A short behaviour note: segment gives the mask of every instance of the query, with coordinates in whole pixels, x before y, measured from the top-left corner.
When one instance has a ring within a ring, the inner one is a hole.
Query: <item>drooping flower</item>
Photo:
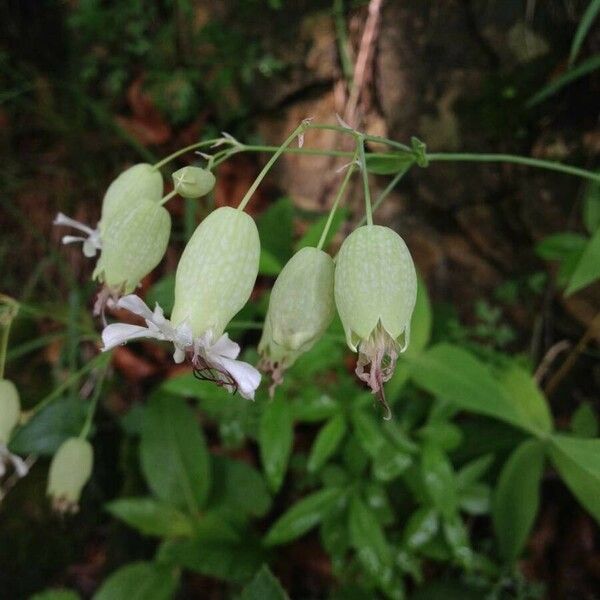
[[[275,386],[282,382],[284,371],[291,366],[300,355],[310,349],[323,334],[333,319],[335,313],[334,296],[334,261],[328,254],[314,247],[305,247],[295,254],[284,267],[276,280],[272,290],[262,336],[258,348],[261,355],[261,368],[271,374],[273,384],[270,390],[272,394]]]
[[[4,476],[7,466],[11,464],[18,477],[22,477],[27,474],[28,468],[25,462],[18,456],[10,452],[7,447],[12,433],[19,420],[21,412],[19,394],[17,388],[11,381],[4,379],[0,379],[0,478]]]
[[[74,513],[78,511],[78,505],[82,490],[91,476],[93,464],[93,450],[91,444],[85,439],[72,437],[62,443],[51,462],[48,479],[47,493],[51,500],[53,509],[61,513]]]
[[[185,198],[198,198],[207,194],[214,188],[216,180],[214,175],[211,171],[198,167],[190,166],[186,166],[174,172],[172,176],[175,191],[181,196]]]
[[[254,367],[237,359],[240,352],[239,345],[231,341],[224,330],[231,319],[244,305],[249,298],[257,276],[260,246],[256,225],[251,217],[242,211],[226,207],[213,211],[198,227],[184,250],[177,269],[174,306],[170,320],[165,318],[162,309],[158,306],[152,312],[139,297],[131,295],[123,298],[116,304],[144,318],[147,327],[121,324],[110,324],[103,330],[104,351],[134,339],[147,338],[170,341],[175,347],[174,360],[181,363],[187,356],[199,378],[211,380],[231,392],[239,391],[244,398],[253,399],[254,393],[260,382],[260,375]]]
[[[382,386],[393,374],[398,355],[407,349],[410,336],[410,322],[416,301],[417,281],[413,260],[406,245],[400,236],[388,227],[368,225],[355,229],[342,244],[336,261],[335,278],[335,301],[344,329],[348,346],[354,351],[358,351],[356,374],[376,393],[387,408]]]

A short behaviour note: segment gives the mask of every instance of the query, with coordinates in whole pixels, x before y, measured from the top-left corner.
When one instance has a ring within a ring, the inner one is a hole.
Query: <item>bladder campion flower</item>
[[[11,453],[7,448],[11,435],[20,418],[20,401],[18,392],[15,386],[11,381],[4,379],[0,379],[0,477],[4,476],[7,464],[12,464],[16,474],[21,477],[27,474],[28,468],[24,461],[19,457]]]
[[[276,280],[271,293],[263,334],[258,348],[261,355],[261,369],[271,374],[273,384],[270,389],[272,395],[276,386],[282,382],[284,371],[291,366],[300,355],[309,350],[322,335],[330,324],[335,314],[334,293],[334,263],[332,258],[322,250],[312,247],[305,247],[295,254],[284,267]]]
[[[211,171],[198,167],[190,166],[186,166],[172,174],[175,191],[181,196],[185,198],[197,198],[206,195],[214,188],[215,182],[215,177]]]
[[[93,463],[93,450],[91,444],[85,439],[72,437],[62,443],[51,462],[48,480],[47,493],[51,500],[53,509],[61,513],[74,513],[78,511],[79,499],[83,488],[91,476]]]
[[[103,330],[104,351],[134,339],[149,338],[170,341],[175,345],[174,361],[181,362],[188,357],[198,378],[211,380],[232,392],[239,391],[244,398],[252,399],[260,381],[260,375],[254,367],[237,359],[240,352],[239,345],[231,341],[224,330],[231,319],[244,305],[249,298],[257,276],[260,247],[258,232],[253,219],[242,211],[226,207],[214,211],[199,225],[185,248],[177,268],[174,305],[170,321],[166,319],[159,305],[152,312],[141,299],[132,295],[123,298],[116,304],[144,318],[147,327],[124,324],[110,324]]]
[[[406,245],[400,236],[388,227],[367,225],[358,228],[350,234],[341,247],[336,261],[335,278],[335,301],[344,329],[348,346],[354,351],[358,351],[357,376],[368,384],[372,391],[377,394],[388,411],[387,419],[391,417],[383,392],[383,383],[389,380],[393,373],[398,355],[407,348],[410,336],[410,322],[416,301],[417,281],[413,260]]]

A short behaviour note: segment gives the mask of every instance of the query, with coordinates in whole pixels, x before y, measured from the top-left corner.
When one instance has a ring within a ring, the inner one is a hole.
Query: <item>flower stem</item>
[[[153,165],[153,169],[157,170],[172,160],[190,151],[207,146],[211,146],[219,141],[219,139],[212,139],[194,143],[187,146],[169,155]]]
[[[337,193],[329,214],[328,218],[321,235],[316,249],[322,250],[324,245],[340,201],[343,195],[356,166],[356,162],[358,158],[359,150],[359,144],[357,141],[357,146],[353,156],[353,160],[347,168],[346,173]]]
[[[522,156],[507,154],[489,154],[467,153],[428,153],[426,156],[430,162],[439,161],[472,162],[500,162],[517,164],[560,172],[580,177],[594,181],[600,182],[600,173],[596,173],[580,168],[563,164],[559,162],[532,158]]]
[[[108,365],[106,365],[97,380],[94,391],[89,403],[86,419],[79,436],[82,439],[86,439],[89,435],[98,403],[104,380],[108,370]]]
[[[19,304],[12,298],[3,294],[0,294],[0,380],[4,377],[5,364],[6,360],[9,336],[11,325],[19,310]]]
[[[373,225],[372,210],[371,197],[368,176],[364,144],[365,140],[364,136],[360,135],[358,137],[359,160],[361,168],[365,201],[365,210],[366,222],[369,226]]]
[[[291,143],[309,127],[313,127],[307,121],[303,121],[292,133],[275,152],[263,168],[255,180],[242,199],[238,207],[238,210],[244,210],[249,201],[262,181],[276,161]]]
[[[177,194],[177,190],[173,190],[170,192],[162,198],[159,204],[162,206]]]

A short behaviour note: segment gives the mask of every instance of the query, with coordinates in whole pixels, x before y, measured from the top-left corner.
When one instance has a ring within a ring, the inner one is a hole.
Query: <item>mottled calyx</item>
[[[185,198],[197,198],[206,195],[214,188],[216,180],[212,172],[208,170],[192,166],[187,166],[174,172],[172,176],[175,191],[181,196]]]
[[[0,379],[0,445],[7,445],[11,434],[18,422],[20,417],[20,401],[18,392],[15,386],[11,381],[4,379]]]
[[[218,339],[231,319],[247,302],[254,286],[258,272],[260,245],[258,231],[254,220],[245,212],[228,207],[222,207],[212,212],[196,229],[182,254],[176,273],[175,297],[171,320],[175,327],[184,322],[189,324],[195,338],[211,330],[214,339]]]

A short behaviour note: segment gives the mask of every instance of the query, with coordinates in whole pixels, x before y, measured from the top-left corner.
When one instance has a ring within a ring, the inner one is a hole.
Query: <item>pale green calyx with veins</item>
[[[417,285],[416,271],[409,250],[400,236],[388,227],[372,225],[357,228],[343,243],[336,260],[335,279],[335,301],[344,329],[348,346],[359,354],[356,372],[359,378],[368,383],[374,393],[378,393],[383,401],[383,383],[389,379],[393,373],[397,356],[408,347],[410,332],[410,322],[416,301]]]
[[[198,198],[207,194],[214,188],[216,182],[215,177],[211,171],[198,167],[190,166],[186,166],[174,172],[172,176],[175,191],[181,196],[185,198]]]
[[[261,355],[261,368],[271,374],[273,381],[272,392],[277,384],[281,383],[283,372],[294,363],[298,356],[309,350],[323,334],[333,319],[335,312],[333,287],[334,277],[334,260],[326,253],[314,247],[305,247],[295,254],[283,268],[272,289],[263,334],[258,348]]]
[[[72,437],[62,443],[51,462],[48,480],[47,493],[50,497],[54,510],[63,513],[75,513],[78,509],[79,499],[83,488],[91,476],[93,463],[93,450],[91,444],[85,439]]]
[[[19,457],[13,454],[8,450],[7,446],[13,431],[19,421],[21,412],[19,394],[17,389],[11,381],[6,379],[0,379],[0,479],[6,472],[7,466],[11,465],[15,473],[18,477],[22,477],[27,474],[28,468],[25,462]],[[2,494],[0,489],[0,500]]]

